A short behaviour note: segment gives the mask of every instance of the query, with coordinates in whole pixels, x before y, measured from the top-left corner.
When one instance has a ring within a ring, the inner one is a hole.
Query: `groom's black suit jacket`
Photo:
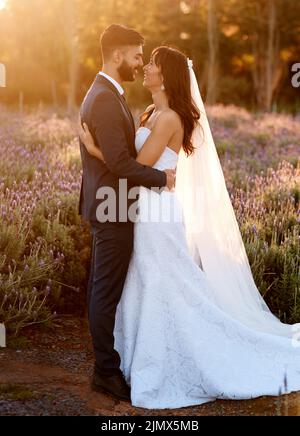
[[[166,174],[158,170],[142,165],[135,160],[137,155],[135,147],[135,128],[133,118],[125,100],[112,83],[103,76],[98,74],[85,97],[80,110],[82,122],[87,124],[96,144],[100,149],[104,157],[105,163],[90,155],[80,140],[80,147],[83,170],[79,209],[79,213],[86,219],[90,221],[96,221],[96,209],[103,200],[96,200],[96,192],[101,187],[112,187],[116,193],[117,211],[117,222],[119,222],[119,179],[127,179],[128,191],[132,186],[161,187],[166,186]],[[128,208],[136,199],[127,202]]]

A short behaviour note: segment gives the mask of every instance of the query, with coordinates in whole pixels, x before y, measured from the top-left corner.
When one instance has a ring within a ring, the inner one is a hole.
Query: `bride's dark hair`
[[[191,139],[194,128],[195,128],[200,117],[200,113],[193,100],[191,94],[189,69],[187,62],[187,58],[182,52],[175,48],[168,46],[161,46],[154,49],[152,53],[153,60],[158,67],[160,67],[164,82],[165,91],[168,98],[169,107],[173,110],[180,116],[184,130],[183,148],[186,154],[189,155],[193,153],[194,149]],[[142,115],[141,120],[142,125],[150,116],[153,110]]]

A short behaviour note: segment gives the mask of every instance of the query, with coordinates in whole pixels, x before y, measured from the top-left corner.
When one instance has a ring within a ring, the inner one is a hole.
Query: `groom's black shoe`
[[[105,392],[115,396],[123,400],[131,401],[130,392],[130,388],[127,384],[124,378],[123,374],[101,375],[94,371],[91,386],[92,390],[99,392]]]

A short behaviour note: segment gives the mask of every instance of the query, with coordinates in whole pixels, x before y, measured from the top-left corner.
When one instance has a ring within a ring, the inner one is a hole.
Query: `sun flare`
[[[0,10],[4,9],[6,6],[6,0],[0,0]]]

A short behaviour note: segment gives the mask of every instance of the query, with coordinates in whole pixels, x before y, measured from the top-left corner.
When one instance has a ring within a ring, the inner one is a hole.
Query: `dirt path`
[[[262,397],[254,400],[240,401],[217,401],[200,406],[195,406],[179,409],[151,410],[133,407],[130,403],[118,400],[106,394],[95,393],[90,390],[90,377],[93,365],[93,353],[91,347],[91,342],[85,320],[67,317],[56,320],[56,325],[52,329],[43,332],[32,329],[25,332],[23,338],[9,342],[9,348],[0,349],[0,415],[105,415],[109,416],[144,415],[163,415],[178,416],[182,415],[197,416],[220,415],[300,415],[300,393],[277,397]]]

